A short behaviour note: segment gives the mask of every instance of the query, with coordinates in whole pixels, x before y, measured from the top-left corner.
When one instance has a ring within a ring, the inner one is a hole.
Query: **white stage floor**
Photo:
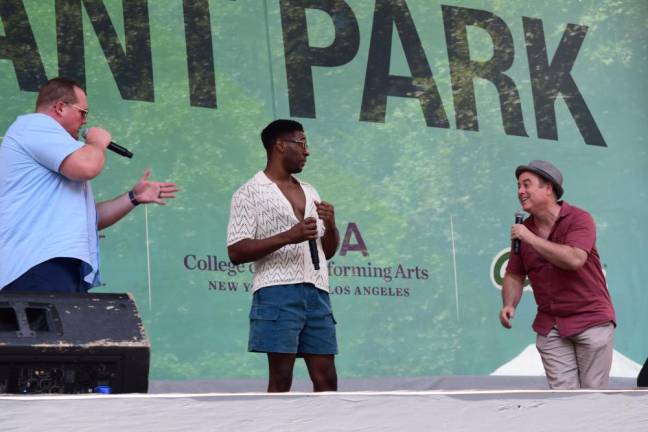
[[[613,432],[648,431],[648,390],[616,389],[601,391],[554,391],[533,389],[357,391],[353,392],[268,394],[264,393],[161,393],[118,395],[69,395],[35,396],[8,395],[0,396],[0,423],[2,432],[43,430],[56,431],[220,431],[404,431],[496,431],[500,429],[528,432],[543,431],[608,431]],[[478,383],[485,378],[493,385],[498,384],[490,377],[462,377],[465,383]],[[456,377],[441,377],[448,386],[463,383]],[[519,381],[522,377],[509,377]]]

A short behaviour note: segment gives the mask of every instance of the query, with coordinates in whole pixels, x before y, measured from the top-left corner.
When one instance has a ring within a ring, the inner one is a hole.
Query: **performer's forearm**
[[[335,254],[339,245],[339,233],[336,227],[332,229],[327,229],[325,235],[321,239],[322,246],[325,256],[327,260],[331,259]]]
[[[587,252],[581,249],[567,245],[558,244],[542,238],[535,236],[530,242],[531,245],[541,256],[554,265],[565,270],[578,270],[584,265],[587,259]]]
[[[505,307],[509,306],[510,307],[516,308],[520,301],[522,296],[523,290],[524,277],[510,273],[506,273],[503,280],[502,289],[502,294],[503,306]]]
[[[231,262],[236,265],[256,261],[264,257],[290,243],[288,236],[284,233],[281,233],[265,239],[244,239],[228,247],[228,254]]]
[[[123,194],[113,199],[97,203],[96,207],[98,219],[98,229],[101,230],[114,224],[128,214],[134,207],[127,194]]]

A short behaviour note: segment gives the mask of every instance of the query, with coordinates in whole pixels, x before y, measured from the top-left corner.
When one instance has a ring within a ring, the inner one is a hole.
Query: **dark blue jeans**
[[[81,261],[74,258],[54,258],[37,265],[31,268],[17,279],[5,287],[0,292],[73,292],[85,292],[81,283],[82,279],[81,274]]]

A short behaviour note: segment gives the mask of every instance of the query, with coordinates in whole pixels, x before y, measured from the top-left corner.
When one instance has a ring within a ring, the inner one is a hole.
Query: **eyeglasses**
[[[306,150],[308,149],[308,145],[306,141],[299,141],[287,139],[281,139],[284,141],[293,143],[298,145],[302,150]]]
[[[85,119],[87,118],[89,114],[89,110],[88,109],[84,109],[74,104],[67,102],[67,104],[77,109],[81,114],[83,119]]]

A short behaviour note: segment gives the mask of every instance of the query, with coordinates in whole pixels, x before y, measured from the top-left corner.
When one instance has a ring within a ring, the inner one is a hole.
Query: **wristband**
[[[135,197],[134,194],[133,190],[131,190],[128,192],[128,196],[131,202],[134,206],[141,204]]]

